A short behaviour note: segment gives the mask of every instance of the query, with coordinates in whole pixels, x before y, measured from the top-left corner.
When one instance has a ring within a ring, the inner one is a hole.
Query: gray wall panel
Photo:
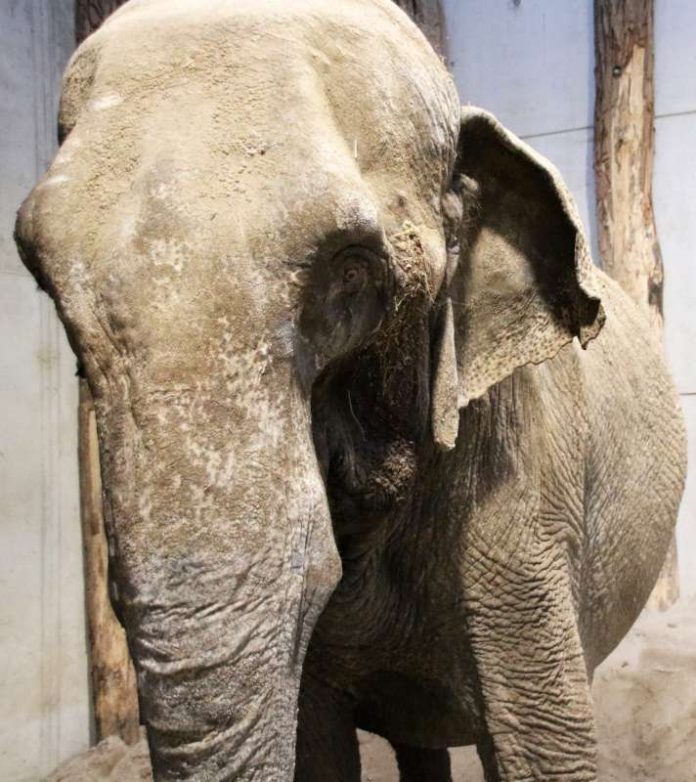
[[[55,120],[61,75],[74,44],[74,8],[72,0],[6,0],[0,6],[0,179],[0,370],[0,620],[0,778],[5,782],[39,779],[67,757],[89,746],[90,722],[77,463],[77,389],[74,360],[50,299],[40,292],[18,259],[12,236],[15,211],[55,153]]]

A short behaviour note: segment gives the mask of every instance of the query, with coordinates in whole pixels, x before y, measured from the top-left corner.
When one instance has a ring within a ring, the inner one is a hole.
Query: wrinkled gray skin
[[[649,328],[626,298],[590,261],[574,206],[555,169],[482,111],[460,106],[450,78],[415,26],[388,0],[131,0],[79,49],[67,71],[60,120],[65,140],[54,163],[20,209],[16,233],[23,260],[55,301],[96,400],[116,607],[127,629],[157,780],[358,781],[355,724],[384,735],[396,746],[404,779],[448,780],[447,746],[476,742],[490,780],[596,780],[590,675],[630,626],[651,590],[671,535],[683,481],[685,439],[673,389]]]

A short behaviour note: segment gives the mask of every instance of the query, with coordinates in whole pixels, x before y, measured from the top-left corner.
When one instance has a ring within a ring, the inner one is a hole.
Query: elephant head
[[[127,631],[157,779],[290,779],[293,769],[297,694],[303,660],[313,626],[342,573],[336,538],[353,523],[382,515],[417,481],[419,454],[430,441],[451,449],[457,436],[459,408],[525,363],[543,361],[576,336],[584,342],[596,333],[602,316],[574,209],[554,170],[479,109],[462,109],[445,68],[407,17],[388,0],[202,0],[131,0],[77,50],[66,73],[60,112],[62,146],[52,166],[20,208],[16,233],[22,259],[55,303],[96,402],[115,605]]]

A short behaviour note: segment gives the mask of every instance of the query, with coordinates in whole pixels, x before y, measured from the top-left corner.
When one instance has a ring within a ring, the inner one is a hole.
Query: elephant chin
[[[289,780],[293,774],[298,690],[303,660],[314,624],[341,575],[323,483],[313,448],[308,401],[295,385],[289,368],[258,391],[255,414],[245,414],[223,389],[180,390],[183,386],[134,394],[127,384],[112,383],[95,393],[116,608],[124,624],[137,672],[141,709],[147,728],[156,780],[184,779]]]

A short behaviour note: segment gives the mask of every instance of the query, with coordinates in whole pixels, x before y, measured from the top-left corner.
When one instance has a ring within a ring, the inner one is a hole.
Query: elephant
[[[447,747],[476,744],[488,781],[596,781],[595,744],[590,688],[593,671],[630,627],[650,593],[671,539],[684,479],[686,439],[676,394],[654,335],[644,315],[592,261],[575,206],[557,170],[482,109],[462,104],[444,64],[409,18],[389,0],[130,0],[80,46],[67,68],[59,113],[60,151],[20,209],[15,234],[22,261],[54,302],[95,401],[114,603],[134,659],[155,780],[357,781],[361,777],[356,727],[382,735],[395,747],[402,780],[450,780]]]

